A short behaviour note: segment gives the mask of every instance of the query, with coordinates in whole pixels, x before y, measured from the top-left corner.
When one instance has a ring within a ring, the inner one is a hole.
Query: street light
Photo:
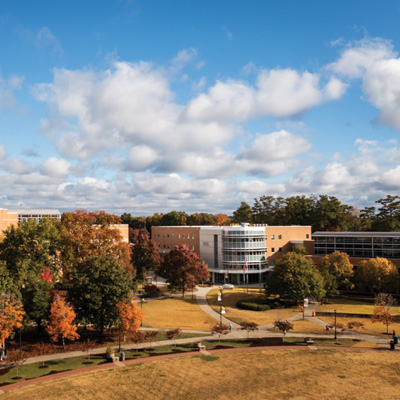
[[[335,308],[334,312],[335,328],[334,340],[336,341],[337,339],[337,332],[336,319],[337,315],[336,310]]]
[[[141,312],[142,310],[143,304],[143,300],[145,299],[141,298],[140,300],[141,306]],[[142,326],[143,319],[141,319],[141,325],[139,326]],[[141,314],[143,315],[142,312]]]
[[[220,329],[222,325],[222,310],[223,294],[223,288],[221,288],[220,291],[220,293],[218,293],[218,297],[217,300],[219,301],[220,305]]]
[[[119,318],[119,346],[118,351],[120,354],[121,350],[121,321]]]

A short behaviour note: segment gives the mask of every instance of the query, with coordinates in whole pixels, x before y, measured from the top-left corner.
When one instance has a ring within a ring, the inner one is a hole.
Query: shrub
[[[156,297],[160,295],[160,290],[157,286],[150,284],[148,284],[144,286],[144,290],[147,296],[152,297]]]
[[[274,307],[272,307],[268,304],[266,304],[266,301],[262,299],[255,299],[251,300],[241,300],[237,302],[236,306],[239,308],[247,310],[260,311],[267,311]]]

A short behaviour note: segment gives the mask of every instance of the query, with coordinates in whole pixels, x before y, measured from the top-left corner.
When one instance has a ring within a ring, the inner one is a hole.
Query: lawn
[[[199,356],[149,362],[123,367],[93,372],[18,389],[2,396],[3,400],[24,399],[36,400],[54,399],[62,396],[63,400],[78,399],[92,400],[113,399],[119,398],[148,400],[161,399],[214,399],[218,400],[241,399],[257,400],[266,399],[358,399],[369,400],[382,398],[389,399],[398,399],[400,391],[400,365],[397,353],[388,351],[376,352],[364,352],[332,350],[314,351],[280,349],[275,350],[268,350],[219,354],[212,357],[203,357]]]
[[[294,315],[301,310],[297,307],[265,311],[259,311],[243,310],[236,307],[236,304],[239,300],[248,299],[264,298],[265,294],[260,294],[259,289],[249,289],[247,294],[243,288],[234,288],[236,289],[224,290],[223,293],[223,303],[226,308],[226,312],[225,317],[237,323],[239,323],[243,321],[254,322],[260,325],[271,323],[278,319],[286,319]],[[217,300],[217,296],[219,291],[218,287],[208,292],[207,297],[208,304],[216,311],[219,312],[219,303]]]
[[[203,311],[197,303],[196,299],[180,298],[173,298],[171,299],[149,300],[143,304],[144,319],[143,322],[143,327],[164,328],[174,329],[177,328],[189,330],[197,330],[210,331],[211,328],[217,321]]]
[[[329,303],[327,304],[318,305],[317,311],[324,312],[334,312],[335,308],[338,313],[370,314],[374,313],[373,312],[375,307],[373,303],[369,302],[364,302],[359,300],[346,298],[331,298],[333,299],[328,299]],[[400,315],[400,306],[393,306],[391,309],[393,314],[397,314]]]

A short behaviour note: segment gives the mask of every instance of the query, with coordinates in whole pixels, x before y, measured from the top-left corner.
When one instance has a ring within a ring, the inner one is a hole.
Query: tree
[[[16,377],[19,378],[19,367],[23,365],[25,362],[27,358],[27,356],[25,352],[17,350],[10,352],[9,357],[8,355],[8,360],[15,368],[16,366]]]
[[[391,232],[400,230],[400,196],[387,195],[386,198],[377,200],[376,203],[381,204],[375,219],[373,222],[373,228],[379,231],[387,231]]]
[[[206,266],[200,256],[199,256],[193,251],[188,248],[186,244],[179,246],[175,246],[165,257],[161,269],[165,271],[164,276],[167,280],[172,288],[177,289],[182,291],[182,296],[184,297],[185,290],[193,285],[198,283],[201,280],[209,280],[209,273]]]
[[[23,297],[24,308],[28,318],[36,323],[37,329],[37,337],[40,337],[42,329],[42,322],[48,318],[53,297],[53,292],[54,284],[45,277],[46,273],[44,271],[42,275],[43,279],[36,279],[32,277],[22,290],[22,299]]]
[[[93,341],[89,339],[87,339],[81,343],[81,350],[87,354],[89,360],[90,362],[90,351],[96,347],[96,341]]]
[[[10,226],[4,233],[3,239],[0,243],[0,259],[5,262],[8,271],[12,277],[14,283],[19,289],[26,284],[28,280],[34,277],[38,278],[43,268],[49,269],[54,278],[59,275],[60,261],[60,250],[62,247],[60,233],[60,225],[58,220],[45,218],[39,223],[35,220],[31,219],[25,222],[21,222],[18,226]]]
[[[13,295],[17,297],[18,298],[21,296],[20,289],[17,284],[16,285],[10,273],[7,268],[6,263],[5,261],[0,261],[0,293],[8,293]]]
[[[181,211],[180,212],[176,211],[172,211],[168,213],[163,215],[161,219],[161,225],[166,226],[185,226],[189,220],[190,216],[186,213]]]
[[[47,343],[37,343],[35,347],[40,356],[43,356],[49,354],[52,350],[52,346]],[[43,363],[46,361],[42,360],[42,366],[46,365]]]
[[[1,293],[0,296],[0,347],[4,349],[4,344],[5,340],[9,338],[15,328],[19,328],[22,327],[22,322],[24,314],[23,307],[21,301],[12,295],[3,293]]]
[[[365,324],[359,321],[351,321],[347,323],[347,327],[349,330],[353,330],[357,333],[359,329],[363,328]]]
[[[242,321],[240,324],[240,328],[241,330],[245,330],[247,333],[247,338],[249,338],[249,333],[252,332],[257,331],[258,329],[258,324],[254,322],[252,322]]]
[[[266,280],[266,291],[267,295],[277,294],[282,298],[291,300],[297,302],[301,302],[306,298],[311,297],[319,300],[325,296],[324,281],[321,275],[314,265],[306,258],[302,255],[294,252],[288,252],[281,257],[277,262],[272,272],[269,273]]]
[[[218,334],[219,338],[219,343],[220,341],[221,335],[225,335],[228,334],[229,330],[229,328],[227,325],[223,324],[215,324],[211,329],[212,334]]]
[[[101,256],[99,257],[88,257],[85,262],[80,264],[72,271],[71,284],[71,288],[69,292],[70,300],[74,306],[79,321],[84,324],[93,323],[103,335],[105,327],[111,326],[118,321],[118,310],[116,304],[128,298],[132,288],[132,279],[130,273],[114,258]]]
[[[274,322],[274,327],[275,327],[282,332],[284,336],[289,330],[293,330],[294,328],[294,324],[287,320],[278,320]]]
[[[126,335],[130,333],[138,332],[140,326],[143,320],[144,316],[143,312],[131,298],[129,301],[126,301],[117,303],[117,307],[120,321],[121,325],[121,329],[124,337],[124,342],[126,339]]]
[[[338,293],[338,289],[350,289],[354,286],[350,279],[352,278],[353,274],[353,265],[350,263],[348,254],[337,251],[336,252],[326,255],[323,259],[321,264],[317,266],[325,281],[325,288],[327,296],[334,295]]]
[[[224,214],[219,213],[215,215],[216,222],[215,220],[215,225],[220,226],[229,226],[231,223],[231,218],[230,218],[225,214]]]
[[[64,350],[65,350],[65,338],[66,338],[72,341],[79,338],[79,334],[77,332],[77,326],[73,323],[75,319],[76,315],[72,307],[68,304],[65,301],[60,295],[56,295],[54,300],[51,306],[50,315],[50,322],[47,327],[47,331],[52,338],[53,341],[57,341],[61,337]]]
[[[397,283],[397,275],[398,277],[397,269],[393,263],[384,258],[377,257],[377,258],[361,261],[356,274],[356,282],[361,290],[369,290],[372,292],[377,292],[384,291],[393,293],[395,291]]]
[[[190,225],[215,225],[216,223],[216,216],[206,213],[195,213],[190,216],[189,221]]]
[[[238,208],[238,209],[233,212],[233,216],[232,221],[236,223],[243,223],[248,222],[248,223],[252,222],[252,213],[253,215],[252,208],[245,202],[241,202],[241,204]]]
[[[395,319],[391,312],[391,308],[396,304],[396,300],[390,294],[384,293],[379,293],[375,299],[375,307],[373,313],[371,317],[372,323],[381,322],[386,324],[387,330],[386,334],[389,334],[389,326]]]
[[[178,328],[174,329],[171,329],[167,331],[167,336],[169,340],[174,340],[174,346],[176,347],[175,339],[181,336],[181,330]]]
[[[130,258],[130,249],[128,243],[123,242],[121,234],[114,226],[120,224],[120,217],[108,214],[103,211],[88,212],[84,210],[76,210],[78,211],[63,213],[61,223],[61,235],[64,245],[62,257],[63,259],[63,268],[66,272],[70,273],[75,266],[84,262],[87,258],[104,256],[111,257],[127,269],[131,269]]]
[[[157,243],[149,237],[147,230],[135,230],[135,234],[132,243],[132,263],[136,270],[136,274],[137,278],[143,280],[150,269],[156,271],[159,269],[161,262],[161,256],[158,243]]]

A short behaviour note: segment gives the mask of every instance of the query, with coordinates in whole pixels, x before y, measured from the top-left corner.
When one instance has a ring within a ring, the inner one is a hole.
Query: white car
[[[234,285],[232,284],[226,283],[228,284],[225,284],[221,287],[224,289],[233,289],[234,287]]]

